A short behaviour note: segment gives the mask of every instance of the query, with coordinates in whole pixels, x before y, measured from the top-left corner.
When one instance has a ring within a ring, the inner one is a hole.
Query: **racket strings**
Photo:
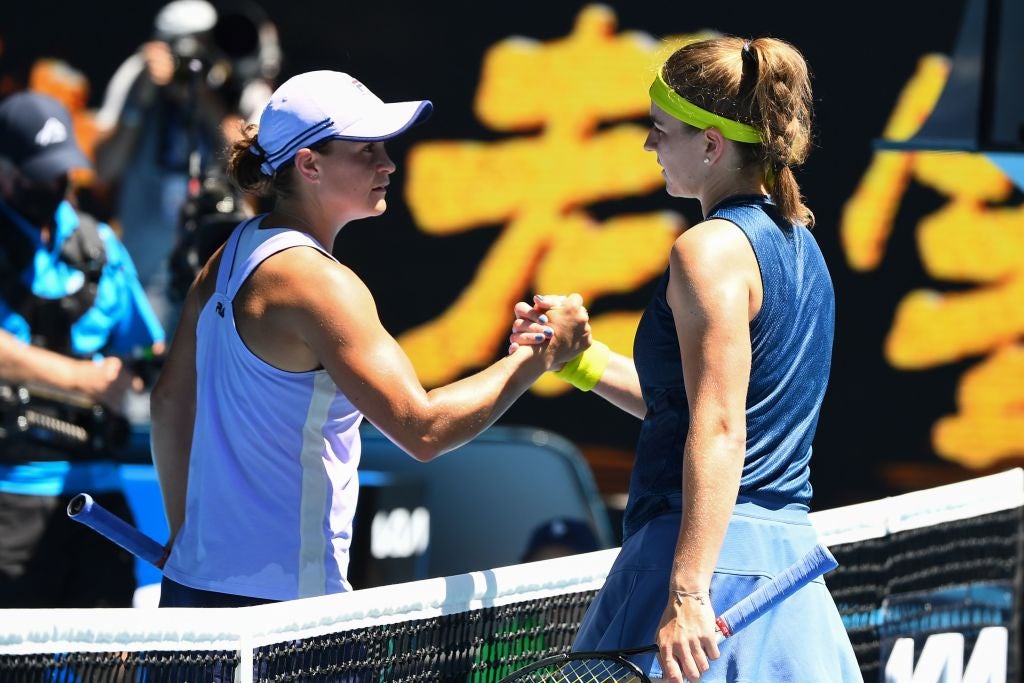
[[[525,673],[512,679],[516,683],[650,683],[645,679],[637,676],[635,672],[614,658],[589,658],[572,660],[557,666],[553,666]]]

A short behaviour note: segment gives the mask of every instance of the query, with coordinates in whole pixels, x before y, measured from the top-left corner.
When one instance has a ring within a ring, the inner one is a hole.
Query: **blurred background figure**
[[[110,191],[114,216],[120,223],[124,242],[132,256],[151,303],[169,333],[175,324],[180,297],[170,290],[169,256],[185,235],[198,227],[197,207],[185,205],[198,202],[207,178],[223,176],[225,145],[239,135],[240,126],[260,111],[270,94],[281,63],[276,29],[259,7],[249,4],[223,5],[220,12],[205,0],[175,0],[164,6],[155,17],[153,37],[121,64],[110,81],[95,120],[101,136],[96,148],[97,177]]]
[[[84,73],[63,60],[51,57],[40,57],[33,62],[28,73],[27,90],[53,97],[67,109],[73,125],[73,137],[88,160],[94,159],[99,132],[95,120],[95,112],[87,106],[91,90],[89,80]],[[102,221],[109,221],[111,217],[109,203],[104,193],[105,188],[95,182],[95,170],[90,166],[72,169],[69,173],[70,192],[75,198],[77,207]]]
[[[69,191],[70,171],[90,166],[75,140],[71,115],[57,100],[39,93],[13,93],[0,104],[0,515],[0,608],[131,606],[135,585],[131,555],[100,537],[82,533],[64,512],[71,496],[85,491],[117,515],[132,521],[115,457],[127,440],[128,426],[121,414],[127,397],[143,385],[126,360],[162,351],[164,335],[138,281],[131,259],[109,226],[74,208]]]
[[[88,160],[94,160],[94,150],[99,134],[95,120],[95,111],[90,105],[90,99],[94,93],[88,75],[76,66],[44,49],[39,49],[37,35],[12,30],[7,21],[0,29],[0,100],[12,94],[26,90],[50,96],[62,104],[70,115],[77,144]],[[102,221],[111,220],[111,211],[102,187],[95,183],[95,172],[91,166],[72,169],[69,174],[70,192],[75,196],[78,207]]]
[[[551,519],[534,529],[521,558],[520,562],[531,562],[584,553],[596,551],[602,547],[590,525],[583,520],[559,517]]]

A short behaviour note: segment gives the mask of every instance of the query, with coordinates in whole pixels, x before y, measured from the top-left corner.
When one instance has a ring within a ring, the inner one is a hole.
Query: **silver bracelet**
[[[690,598],[695,600],[702,605],[708,604],[705,601],[705,595],[709,601],[710,599],[710,591],[705,592],[701,591],[692,591],[670,590],[670,591],[675,597],[678,604],[682,604],[684,598]]]

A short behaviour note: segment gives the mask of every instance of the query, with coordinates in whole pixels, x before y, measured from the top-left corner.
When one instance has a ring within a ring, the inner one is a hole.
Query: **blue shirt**
[[[762,307],[750,324],[752,363],[746,402],[746,453],[738,495],[775,505],[807,505],[812,497],[809,469],[814,434],[830,371],[834,321],[834,291],[827,267],[815,240],[804,226],[790,224],[780,217],[769,199],[759,196],[730,197],[707,216],[735,223],[749,239],[760,268],[763,290]],[[669,277],[667,270],[638,326],[634,344],[634,359],[648,411],[641,427],[624,520],[624,536],[629,536],[658,514],[682,508],[682,467],[684,446],[689,425],[689,412],[676,327],[665,296]]]
[[[71,343],[75,354],[81,358],[138,355],[156,343],[164,340],[164,333],[142,289],[130,257],[109,226],[100,223],[98,230],[106,251],[106,262],[99,280],[94,304],[71,327]],[[49,245],[44,243],[38,230],[7,205],[0,201],[0,209],[31,242],[35,249],[33,261],[21,274],[22,281],[38,297],[57,299],[76,292],[85,282],[85,274],[60,259],[62,246],[78,226],[78,215],[68,202],[62,202],[56,211],[54,236]],[[119,488],[118,470],[113,462],[31,462],[31,453],[25,453],[26,462],[14,464],[0,463],[0,491],[30,495],[58,495],[64,492],[115,490]],[[24,343],[30,343],[31,333],[28,322],[12,309],[11,302],[0,300],[0,327]]]

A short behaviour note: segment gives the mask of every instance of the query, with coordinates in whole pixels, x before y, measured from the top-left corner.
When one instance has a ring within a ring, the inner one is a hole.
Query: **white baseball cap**
[[[158,38],[164,40],[171,40],[181,37],[211,30],[217,22],[217,13],[215,7],[205,0],[174,0],[164,6],[158,13],[154,21],[154,26]]]
[[[378,141],[395,137],[410,127],[423,122],[432,114],[433,105],[429,100],[385,103],[355,78],[342,72],[322,70],[303,73],[289,79],[274,92],[260,116],[257,140],[258,146],[253,146],[252,151],[264,159],[260,169],[267,175],[272,175],[281,166],[292,159],[298,150],[327,138],[361,141]]]

